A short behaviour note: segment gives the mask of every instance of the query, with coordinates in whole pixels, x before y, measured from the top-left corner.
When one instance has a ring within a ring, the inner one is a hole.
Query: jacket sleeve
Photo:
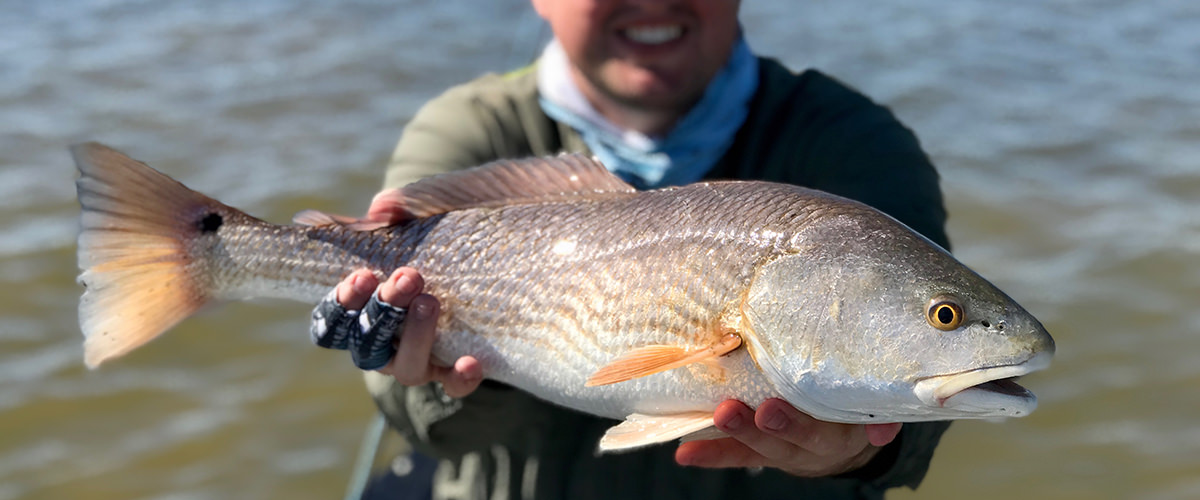
[[[453,87],[424,105],[406,126],[391,158],[385,177],[385,188],[399,187],[428,176],[471,167],[502,158],[514,158],[558,153],[557,130],[540,110],[535,97],[535,80],[529,67],[503,75],[488,74],[466,84]]]
[[[405,127],[391,158],[385,174],[384,188],[397,188],[426,177],[475,166],[496,158],[493,150],[490,130],[468,87],[455,87],[425,104]]]

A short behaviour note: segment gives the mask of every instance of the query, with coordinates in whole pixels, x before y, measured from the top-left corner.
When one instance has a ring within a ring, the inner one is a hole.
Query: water
[[[0,498],[143,498],[166,499],[334,497],[343,491],[362,430],[373,410],[348,359],[312,348],[306,339],[305,306],[294,304],[238,304],[203,314],[132,355],[93,373],[83,369],[76,315],[74,171],[64,146],[84,139],[108,142],[236,206],[277,222],[306,207],[351,214],[363,212],[401,128],[421,103],[451,84],[529,60],[542,30],[523,1],[498,2],[136,1],[9,2],[0,4],[0,291]],[[897,492],[891,498],[1200,498],[1200,215],[1200,4],[1188,1],[920,1],[908,2],[745,2],[742,18],[753,47],[793,66],[816,66],[884,102],[915,130],[941,170],[956,254],[1040,316],[1059,343],[1052,369],[1027,378],[1043,404],[1032,417],[1002,423],[958,422],[946,436],[920,493]]]

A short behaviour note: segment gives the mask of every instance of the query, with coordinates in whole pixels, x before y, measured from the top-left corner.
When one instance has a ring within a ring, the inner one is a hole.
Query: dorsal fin
[[[410,220],[463,209],[582,199],[594,199],[637,192],[634,188],[610,172],[598,161],[581,155],[564,153],[554,157],[538,157],[515,160],[499,160],[476,167],[447,173],[424,179],[399,189],[386,190],[376,195],[367,218],[362,219],[311,210],[300,211],[293,218],[293,223],[310,226],[338,225],[351,229],[368,231]]]
[[[328,213],[312,209],[306,209],[294,215],[292,221],[296,224],[308,226],[316,226],[337,225],[346,227],[351,229],[368,231],[385,227],[390,224],[386,221],[375,221]]]
[[[320,226],[336,224],[343,225],[353,219],[350,217],[332,214],[312,209],[305,209],[293,215],[292,223],[309,226]]]
[[[634,188],[610,172],[599,162],[579,154],[560,154],[559,156],[495,161],[470,169],[448,173],[424,179],[404,187],[397,193],[401,199],[395,200],[413,217],[425,217],[461,209],[581,199],[590,199],[636,192]]]

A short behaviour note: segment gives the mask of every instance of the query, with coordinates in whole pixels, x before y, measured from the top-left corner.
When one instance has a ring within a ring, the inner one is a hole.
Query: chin
[[[679,85],[672,85],[666,82],[658,81],[641,81],[634,84],[630,84],[615,90],[614,97],[619,101],[627,105],[657,111],[665,111],[686,110],[699,96],[691,96],[695,91]]]
[[[675,108],[688,105],[695,101],[703,90],[703,85],[698,89],[686,78],[656,70],[630,65],[620,65],[602,73],[601,78],[605,92],[614,99],[627,105],[655,109]]]

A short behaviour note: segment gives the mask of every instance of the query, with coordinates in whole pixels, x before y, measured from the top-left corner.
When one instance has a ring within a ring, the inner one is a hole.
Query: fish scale
[[[335,225],[317,227],[277,226],[255,221],[229,225],[228,256],[217,266],[227,278],[223,299],[271,296],[316,302],[345,275],[364,266],[383,276],[405,264],[421,271],[428,291],[443,303],[434,355],[445,362],[470,353],[480,360],[486,377],[525,387],[534,394],[554,402],[619,419],[636,409],[613,401],[652,400],[671,407],[704,408],[736,395],[756,403],[770,394],[748,394],[743,386],[750,374],[739,373],[725,386],[698,385],[688,372],[652,375],[655,385],[624,384],[573,392],[602,364],[641,344],[699,344],[712,335],[698,327],[714,323],[725,308],[735,303],[751,276],[754,264],[778,249],[783,227],[751,227],[747,220],[760,216],[726,201],[755,188],[739,184],[699,184],[634,199],[615,199],[584,203],[566,202],[453,211],[435,220],[422,220],[365,233]],[[719,223],[715,231],[678,230],[680,217],[645,218],[643,211],[676,214],[684,205]],[[502,363],[517,353],[549,348],[556,353],[529,367]],[[575,251],[564,256],[553,252],[556,242],[569,238],[576,241]],[[760,194],[755,200],[757,210],[779,210]],[[625,227],[633,228],[634,239],[614,233]],[[676,390],[680,385],[703,388],[689,393]]]
[[[391,225],[311,212],[298,214],[299,225],[273,225],[213,200],[110,148],[89,143],[72,149],[81,173],[80,281],[87,287],[79,305],[87,363],[92,366],[142,345],[208,302],[259,297],[289,298],[314,303],[354,269],[370,268],[381,280],[401,265],[417,269],[442,306],[432,355],[444,363],[468,354],[479,360],[485,377],[507,383],[553,403],[625,421],[606,434],[600,449],[618,450],[660,442],[712,427],[711,411],[732,397],[753,406],[777,396],[819,419],[854,423],[1018,416],[1032,411],[1037,399],[1005,380],[1046,366],[1055,344],[1039,323],[1012,300],[935,245],[889,217],[861,204],[806,188],[765,182],[712,182],[638,193],[592,160],[577,156],[499,162],[425,180],[376,199],[394,205],[398,220]],[[938,324],[934,307],[953,308],[955,325]]]

